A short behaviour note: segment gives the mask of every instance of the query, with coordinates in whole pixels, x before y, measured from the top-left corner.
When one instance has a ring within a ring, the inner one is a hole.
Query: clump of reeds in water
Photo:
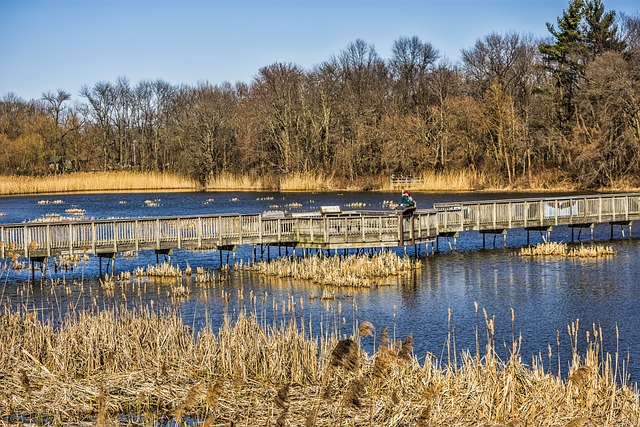
[[[264,260],[248,265],[247,268],[261,274],[282,277],[289,277],[297,279],[307,280],[322,284],[337,286],[358,287],[369,287],[380,282],[379,279],[408,274],[421,266],[420,260],[400,256],[390,251],[383,251],[373,255],[323,256],[318,254],[306,257],[280,258],[269,261]]]
[[[552,242],[547,242],[532,246],[524,247],[519,250],[519,256],[544,257],[560,257],[583,258],[594,258],[606,256],[611,256],[617,254],[612,246],[601,245],[597,244],[583,245],[577,246],[570,248],[566,243]]]
[[[150,277],[159,278],[173,278],[182,277],[183,273],[182,268],[178,265],[174,265],[167,263],[163,263],[155,265],[148,265],[147,270],[141,275],[146,275]]]
[[[570,249],[567,255],[568,257],[589,258],[595,258],[608,256],[612,256],[616,254],[616,252],[612,246],[600,245],[582,245],[582,244],[578,247],[574,247]]]
[[[640,425],[640,406],[638,392],[626,380],[624,365],[620,367],[618,354],[604,354],[601,328],[586,331],[586,350],[581,355],[576,348],[585,346],[585,338],[576,321],[567,329],[573,352],[564,378],[551,370],[556,358],[550,346],[548,367],[543,355],[524,365],[519,349],[519,339],[513,336],[508,355],[503,359],[496,354],[495,319],[486,315],[476,325],[476,352],[463,351],[458,358],[450,353],[442,360],[435,357],[420,359],[414,354],[411,334],[396,342],[387,328],[367,321],[355,326],[352,337],[332,335],[310,336],[293,323],[262,326],[256,317],[240,313],[234,322],[229,319],[215,332],[209,324],[196,332],[186,325],[175,311],[159,314],[151,310],[134,311],[114,309],[98,313],[80,312],[53,326],[32,313],[3,311],[0,317],[0,405],[5,423],[39,420],[40,424],[85,424],[116,425],[127,421],[139,425],[181,425],[187,418],[200,425],[293,425],[316,426],[339,425],[376,426],[551,426]],[[367,344],[373,344],[374,353],[366,353]],[[456,348],[449,337],[446,348]]]

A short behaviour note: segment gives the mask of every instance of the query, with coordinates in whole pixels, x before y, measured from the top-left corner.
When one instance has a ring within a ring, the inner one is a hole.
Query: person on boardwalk
[[[410,191],[405,189],[402,193],[402,199],[399,208],[402,209],[402,215],[411,215],[416,208],[416,204],[414,200],[411,195]]]

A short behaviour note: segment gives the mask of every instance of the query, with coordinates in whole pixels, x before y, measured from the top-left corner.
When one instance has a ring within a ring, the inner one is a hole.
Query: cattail
[[[214,383],[210,383],[207,390],[205,401],[208,408],[213,409],[217,406],[219,398],[222,393],[223,389],[224,381],[221,376]]]
[[[389,336],[389,329],[386,325],[381,331],[380,340],[381,345],[388,347],[390,347],[391,342]]]
[[[351,383],[347,392],[345,395],[344,400],[346,406],[350,406],[356,409],[358,409],[362,407],[361,399],[364,397],[365,391],[365,387],[362,381],[358,379],[354,379]]]
[[[402,343],[398,355],[399,358],[406,360],[410,360],[410,356],[412,351],[413,351],[413,343],[412,334],[411,334],[405,338]]]
[[[278,408],[283,409],[287,409],[289,404],[289,384],[285,384],[277,393],[276,397],[274,398],[274,402]]]
[[[591,368],[587,366],[580,366],[569,378],[570,382],[577,386],[586,385],[590,377],[591,373]]]
[[[378,352],[374,360],[373,372],[372,374],[375,379],[380,380],[385,380],[387,379],[391,369],[390,364],[392,359],[395,355],[392,350],[386,347],[381,347]]]
[[[358,368],[359,360],[359,351],[357,343],[350,339],[345,339],[338,342],[331,354],[330,365],[333,366],[341,366],[348,371],[354,371]]]
[[[182,404],[178,406],[175,412],[174,417],[177,422],[180,423],[183,414],[185,409],[191,408],[197,401],[200,394],[202,390],[202,384],[197,384],[190,389],[187,394]]]
[[[372,337],[375,329],[372,323],[367,321],[365,321],[360,325],[359,330],[359,336],[362,337]]]

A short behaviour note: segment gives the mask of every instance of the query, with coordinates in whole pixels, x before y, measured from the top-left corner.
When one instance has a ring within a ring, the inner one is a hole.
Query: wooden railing
[[[534,228],[564,225],[584,225],[608,222],[631,221],[635,219],[640,219],[640,194],[635,192],[630,194],[618,194],[583,196],[536,199],[517,199],[475,202],[447,203],[434,204],[434,208],[439,211],[439,231],[464,230],[476,230],[522,228]]]
[[[431,241],[443,234],[468,230],[489,231],[516,228],[535,228],[568,225],[586,226],[606,222],[629,222],[640,218],[640,193],[535,199],[519,199],[435,204],[434,209],[417,211],[407,219],[388,211],[357,211],[335,215],[303,214],[274,218],[258,214],[193,216],[91,220],[65,222],[0,224],[0,257],[5,258],[13,254],[29,257],[39,257],[76,253],[113,253],[131,250],[199,249],[230,247],[245,244],[269,244],[324,248],[397,246]]]

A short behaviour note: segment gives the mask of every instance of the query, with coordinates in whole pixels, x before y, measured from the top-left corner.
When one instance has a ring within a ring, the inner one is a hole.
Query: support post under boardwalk
[[[594,241],[594,231],[595,223],[580,223],[578,224],[570,224],[569,226],[572,230],[572,241],[574,241],[574,229],[577,228],[579,229],[578,238],[579,241],[582,229],[590,229],[590,239]]]
[[[484,249],[486,245],[484,244],[486,243],[485,238],[486,234],[493,234],[494,238],[493,246],[495,247],[495,242],[497,234],[498,235],[503,235],[503,247],[506,248],[507,241],[506,237],[507,233],[507,229],[494,229],[490,230],[480,230],[480,234],[481,232],[483,236],[483,249]]]
[[[29,259],[31,266],[31,276],[32,282],[35,282],[35,262],[40,263],[41,267],[41,271],[44,276],[45,270],[45,266],[47,259],[47,257],[43,256],[33,256],[35,257],[30,257]]]
[[[530,246],[530,231],[538,231],[545,232],[544,239],[545,243],[549,242],[550,238],[550,234],[553,228],[552,226],[536,226],[532,227],[526,227],[525,229],[527,232],[527,246]]]
[[[159,262],[159,255],[165,255],[165,260],[169,260],[168,261],[170,265],[171,261],[172,249],[157,249],[155,250],[156,258],[156,264],[160,263]]]
[[[614,227],[615,225],[619,225],[621,230],[621,235],[624,239],[625,235],[624,230],[624,226],[628,226],[629,234],[629,238],[631,238],[632,230],[632,225],[633,221],[629,220],[624,220],[622,221],[611,221],[610,224],[610,238],[613,239],[614,237]]]
[[[99,259],[99,276],[102,276],[102,259],[105,258],[109,259],[111,263],[111,274],[113,277],[115,270],[115,260],[117,257],[117,252],[102,252],[97,254],[97,255]]]

